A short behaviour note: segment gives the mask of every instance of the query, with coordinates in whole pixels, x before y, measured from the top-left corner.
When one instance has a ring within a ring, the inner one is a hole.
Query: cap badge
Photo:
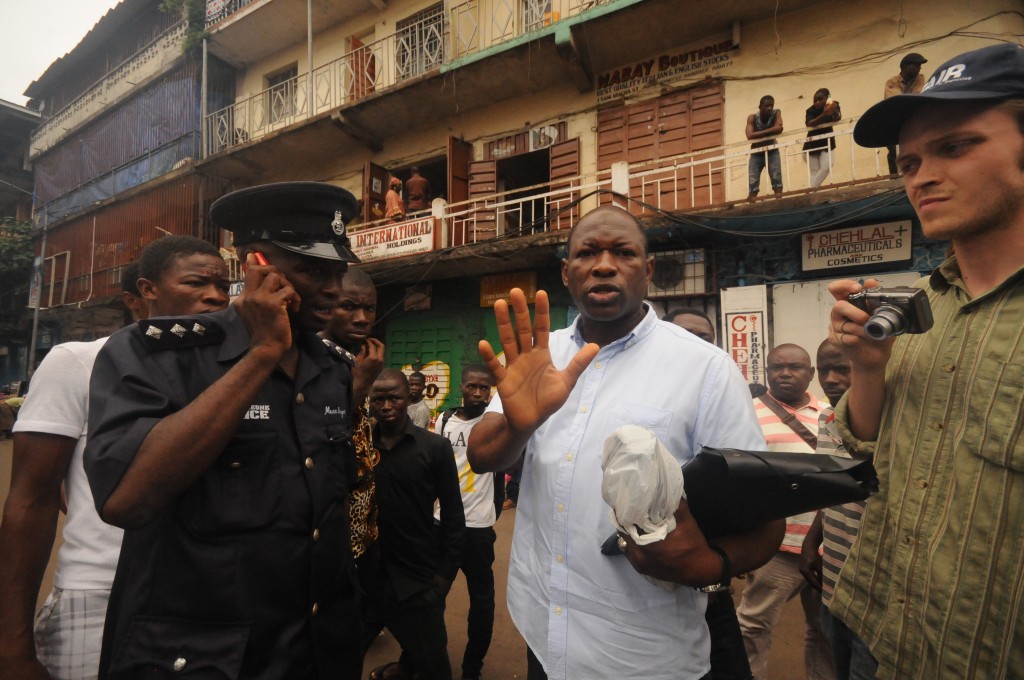
[[[331,223],[332,231],[338,236],[345,236],[345,225],[343,220],[341,211],[335,211],[334,219]]]

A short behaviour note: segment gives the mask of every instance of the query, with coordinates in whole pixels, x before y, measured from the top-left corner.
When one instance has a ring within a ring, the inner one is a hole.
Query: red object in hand
[[[257,262],[257,264],[265,266],[269,265],[269,262],[263,253],[259,251],[253,251],[253,254]],[[243,274],[247,269],[247,262],[243,262]]]

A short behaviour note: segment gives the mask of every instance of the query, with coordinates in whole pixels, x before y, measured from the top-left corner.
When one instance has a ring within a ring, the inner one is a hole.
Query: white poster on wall
[[[765,285],[756,285],[722,289],[721,294],[722,311],[723,347],[735,362],[748,383],[766,384],[764,362],[767,344],[767,289]]]

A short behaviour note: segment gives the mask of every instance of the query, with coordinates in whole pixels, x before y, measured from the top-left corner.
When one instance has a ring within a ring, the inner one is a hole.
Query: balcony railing
[[[251,3],[254,0],[207,0],[206,5],[206,12],[205,27],[207,28],[220,21],[242,8]]]
[[[160,72],[163,67],[180,56],[180,44],[185,34],[186,24],[181,22],[169,29],[131,57],[112,69],[102,78],[69,105],[47,118],[32,134],[30,156],[34,158],[55,145],[81,124],[119,98],[129,93],[143,80]]]
[[[765,149],[751,150],[749,141],[683,155],[627,165],[626,174],[613,185],[611,169],[571,178],[566,178],[446,205],[441,215],[446,225],[445,247],[472,244],[503,237],[515,237],[572,227],[583,213],[610,199],[595,194],[616,190],[647,205],[631,204],[631,209],[637,213],[655,210],[693,212],[744,200],[748,195],[748,162],[752,154],[763,153]],[[827,191],[889,177],[884,149],[875,150],[858,147],[851,142],[855,119],[835,123],[833,133],[813,138],[817,140],[835,137],[838,148],[829,151],[833,169],[820,187],[811,187],[806,151],[802,148],[807,139],[803,134],[782,135],[771,149],[778,149],[781,155],[785,196]],[[760,176],[761,196],[771,196],[767,175],[766,171]],[[354,227],[359,230],[387,224],[387,219]]]
[[[447,15],[441,14],[416,22],[378,40],[358,46],[340,57],[314,69],[311,88],[309,74],[305,73],[255,94],[245,95],[233,104],[207,115],[205,122],[207,145],[203,155],[218,153],[363,97],[398,87],[410,79],[438,68],[453,60],[550,25],[562,19],[578,14],[612,0],[473,0],[452,7]],[[240,8],[251,0],[232,0],[223,6],[224,11]]]

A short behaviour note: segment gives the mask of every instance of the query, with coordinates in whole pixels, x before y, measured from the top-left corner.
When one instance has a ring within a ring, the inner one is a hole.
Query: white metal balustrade
[[[399,27],[395,32],[373,42],[357,45],[342,56],[314,69],[312,76],[312,106],[309,101],[308,73],[300,73],[294,78],[257,93],[244,96],[233,104],[208,114],[205,121],[207,145],[204,155],[214,154],[263,136],[269,132],[344,105],[351,101],[398,86],[415,77],[436,69],[453,60],[548,26],[564,18],[576,15],[612,0],[470,0],[438,13]],[[220,7],[218,11],[231,13],[250,1],[236,0]]]
[[[473,244],[499,237],[514,237],[572,227],[581,215],[599,204],[595,192],[612,191],[611,169],[475,198],[445,206],[442,218],[447,226],[446,246]],[[750,150],[750,141],[627,166],[630,195],[655,209],[676,212],[697,211],[747,199],[747,164],[752,153],[763,153],[765,149]],[[852,144],[853,119],[833,124],[835,131],[829,135],[815,136],[815,140],[837,138],[837,148],[832,151],[832,173],[819,188],[809,187],[810,174],[803,145],[807,140],[803,133],[780,136],[776,145],[782,157],[785,194],[823,191],[889,177],[884,149],[865,149]],[[361,229],[387,224],[387,219],[353,227]],[[766,172],[761,175],[761,186],[770,188]],[[770,195],[758,200],[774,200]],[[574,207],[572,203],[581,199],[580,205]],[[634,205],[634,212],[642,212]]]

